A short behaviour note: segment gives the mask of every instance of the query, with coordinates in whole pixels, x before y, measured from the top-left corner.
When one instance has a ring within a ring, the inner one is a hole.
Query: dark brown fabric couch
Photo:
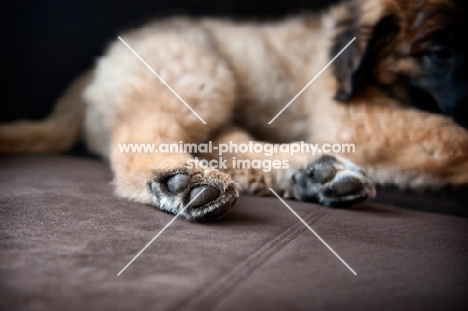
[[[107,164],[95,160],[61,156],[0,158],[0,310],[9,310],[329,310],[468,310],[468,218],[416,211],[372,203],[353,209],[329,209],[317,205],[293,202],[288,202],[327,243],[358,273],[356,277],[275,198],[241,197],[236,208],[223,220],[217,223],[197,224],[176,220],[121,276],[116,275],[173,217],[153,208],[113,197],[110,174]]]

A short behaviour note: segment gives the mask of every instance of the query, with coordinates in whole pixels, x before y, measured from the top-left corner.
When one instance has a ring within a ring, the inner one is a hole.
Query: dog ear
[[[355,2],[350,2],[335,12],[336,26],[336,33],[330,51],[330,59],[334,57],[349,43],[355,38],[354,42],[350,44],[334,62],[332,68],[334,74],[337,81],[337,87],[335,99],[339,101],[347,101],[354,95],[359,79],[361,69],[368,52],[369,42],[370,38],[369,31],[362,29],[360,11],[359,5]]]
[[[354,42],[350,44],[334,62],[332,68],[337,84],[335,99],[339,101],[347,101],[351,99],[362,80],[365,73],[366,62],[371,53],[371,47],[374,43],[376,37],[383,34],[382,29],[387,27],[382,27],[384,21],[389,21],[392,9],[388,5],[391,1],[351,0],[340,7],[334,13],[336,23],[335,28],[335,34],[330,51],[330,58],[335,57],[354,38],[356,38]]]
[[[361,69],[368,50],[368,42],[355,42],[359,39],[359,34],[356,28],[351,28],[335,36],[335,41],[331,50],[331,57],[335,57],[354,37],[357,40],[351,44],[347,49],[343,51],[341,55],[337,58],[333,64],[333,70],[337,83],[337,88],[335,96],[335,99],[339,101],[347,101],[353,96],[358,83],[360,70]]]

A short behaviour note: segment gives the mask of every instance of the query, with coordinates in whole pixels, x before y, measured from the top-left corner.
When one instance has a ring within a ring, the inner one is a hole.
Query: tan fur
[[[117,151],[117,143],[203,142],[211,139],[218,142],[250,140],[254,137],[262,141],[281,142],[306,141],[320,143],[355,143],[357,153],[344,156],[363,167],[374,182],[395,184],[404,188],[436,188],[449,184],[468,183],[468,133],[446,117],[406,107],[377,88],[370,86],[347,103],[339,103],[333,99],[337,88],[337,82],[331,70],[327,70],[271,125],[266,124],[329,62],[332,41],[337,31],[336,21],[347,11],[342,4],[321,15],[304,15],[269,24],[246,23],[242,24],[222,20],[178,18],[156,22],[123,34],[122,38],[206,121],[206,126],[190,111],[119,41],[115,41],[98,61],[90,83],[72,86],[61,101],[78,102],[83,98],[86,104],[85,138],[91,151],[109,159],[114,173],[117,194],[142,203],[151,203],[153,199],[146,184],[162,171],[184,168],[191,154],[122,154]],[[47,120],[39,125],[34,123],[5,125],[0,127],[0,151],[8,153],[25,152],[54,152],[68,148],[75,135],[75,126],[70,130],[57,126],[71,123]],[[288,196],[287,182],[293,171],[273,171],[269,173],[253,170],[228,170],[224,173],[213,170],[198,173],[220,179],[225,187],[235,187],[230,175],[247,191],[254,194],[269,195],[269,186]],[[389,11],[401,10],[402,1],[369,0],[359,2],[363,24],[373,26]],[[298,168],[313,160],[304,154],[290,159]],[[382,80],[392,83],[392,75],[382,67],[376,69]],[[416,72],[410,63],[402,61],[392,68]],[[365,43],[366,38],[358,38],[356,44],[358,48]]]

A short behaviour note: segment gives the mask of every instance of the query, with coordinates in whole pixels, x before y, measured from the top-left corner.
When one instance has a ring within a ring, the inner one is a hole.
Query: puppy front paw
[[[309,163],[306,169],[302,169],[294,173],[291,178],[291,188],[294,198],[301,201],[306,201],[317,202],[325,206],[340,207],[345,207],[353,205],[375,197],[376,193],[375,187],[373,183],[366,175],[363,169],[349,161],[344,159],[326,155],[311,163]]]

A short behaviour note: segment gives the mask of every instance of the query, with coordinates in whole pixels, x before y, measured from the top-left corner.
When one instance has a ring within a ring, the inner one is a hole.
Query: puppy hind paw
[[[187,207],[181,216],[191,221],[207,221],[216,220],[224,216],[227,212],[235,203],[240,193],[240,187],[227,175],[219,171],[212,169],[193,171],[186,169],[178,169],[169,171],[157,173],[157,175],[149,185],[153,196],[153,204],[162,210],[175,214],[179,213],[186,205]]]
[[[317,202],[325,206],[340,207],[348,207],[375,197],[376,193],[375,187],[373,183],[366,175],[363,169],[349,161],[345,159],[339,159],[333,156],[323,156],[316,161],[309,164],[306,169],[300,170],[293,174],[291,180],[291,189],[294,198],[301,201],[306,201]]]

